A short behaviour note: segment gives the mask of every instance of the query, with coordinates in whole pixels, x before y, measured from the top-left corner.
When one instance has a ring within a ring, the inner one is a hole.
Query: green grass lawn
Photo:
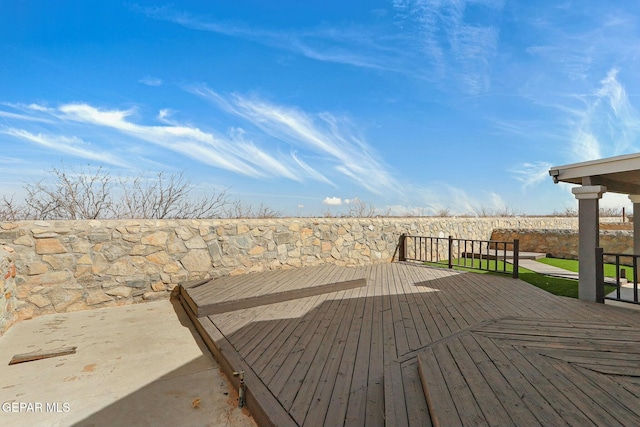
[[[554,258],[543,258],[538,260],[538,262],[572,271],[578,273],[579,265],[577,260],[573,260]],[[609,277],[616,278],[616,268],[615,264],[604,264],[604,271],[605,277]],[[633,268],[628,266],[621,266],[626,272],[626,277],[631,278],[633,274]]]
[[[578,283],[576,280],[546,276],[537,273],[519,266],[518,273],[520,279],[555,295],[576,298],[578,298]],[[457,260],[453,260],[454,270],[463,271],[468,271],[483,274],[500,274],[489,271],[460,267],[455,266]],[[502,272],[505,267],[508,273],[513,272],[513,266],[507,263],[506,268],[502,262],[498,261],[497,269]],[[447,261],[442,261],[438,263],[424,263],[427,265],[447,268]],[[605,294],[614,291],[615,287],[609,286],[605,286]],[[490,261],[490,268],[495,268],[495,261]],[[474,267],[478,268],[479,260],[474,260]],[[486,260],[482,260],[482,268],[486,268]],[[615,265],[612,272],[615,278]],[[566,268],[560,265],[557,265],[559,267]],[[577,271],[577,266],[576,269],[570,271]],[[462,264],[464,260],[459,261]],[[468,263],[470,266],[470,259]]]

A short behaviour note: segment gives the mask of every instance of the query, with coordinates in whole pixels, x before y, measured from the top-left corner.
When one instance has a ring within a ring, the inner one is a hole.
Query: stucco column
[[[585,185],[571,189],[579,204],[579,299],[596,302],[604,302],[604,289],[598,289],[596,273],[596,263],[595,248],[599,246],[599,200],[606,191],[606,187],[597,185],[593,186],[589,185]]]
[[[629,198],[633,204],[633,244],[634,248],[633,253],[636,254],[640,254],[640,195],[629,195]]]

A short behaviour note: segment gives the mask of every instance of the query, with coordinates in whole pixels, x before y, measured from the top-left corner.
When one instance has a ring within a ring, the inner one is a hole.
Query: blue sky
[[[344,212],[355,198],[396,214],[429,214],[445,208],[455,214],[507,209],[526,214],[546,214],[577,205],[568,186],[554,185],[547,172],[550,166],[637,152],[640,145],[640,3],[589,1],[407,0],[385,1],[187,1],[173,2],[70,1],[10,1],[0,3],[0,180],[4,194],[21,196],[24,183],[43,179],[52,167],[76,168],[103,165],[115,175],[129,177],[158,172],[184,172],[199,191],[223,189],[250,206],[264,204],[286,215],[318,215]],[[605,196],[604,206],[620,207],[628,203],[624,197]]]

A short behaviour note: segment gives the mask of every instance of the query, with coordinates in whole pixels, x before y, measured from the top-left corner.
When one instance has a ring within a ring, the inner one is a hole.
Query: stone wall
[[[397,245],[401,234],[480,239],[488,239],[495,228],[507,229],[524,228],[530,229],[551,228],[576,229],[577,218],[524,217],[520,218],[451,218],[293,218],[216,220],[104,220],[82,221],[28,221],[0,223],[0,244],[13,248],[17,273],[15,277],[17,304],[15,316],[18,320],[49,313],[65,312],[166,298],[177,284],[184,281],[267,270],[292,268],[327,263],[352,266],[391,261],[397,254]]]
[[[17,301],[16,282],[15,278],[17,274],[14,261],[15,252],[10,246],[0,246],[0,293],[2,300],[0,304],[0,337],[9,327],[14,321],[16,316],[15,312],[17,307],[18,299]]]
[[[566,230],[550,229],[530,230],[506,229],[495,229],[491,235],[491,240],[503,240],[507,241],[516,239],[520,240],[520,250],[524,251],[544,253],[556,258],[574,259],[578,259],[578,234],[577,230],[564,229]],[[628,230],[600,230],[600,246],[604,248],[604,252],[629,254],[633,254],[633,232]]]

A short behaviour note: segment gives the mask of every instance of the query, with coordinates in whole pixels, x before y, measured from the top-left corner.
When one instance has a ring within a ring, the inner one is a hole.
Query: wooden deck
[[[184,305],[205,341],[228,374],[244,370],[248,407],[260,425],[350,426],[561,425],[640,425],[640,312],[554,296],[523,282],[506,277],[457,272],[405,263],[392,263],[349,269],[331,265],[245,275],[187,284],[179,290]]]

